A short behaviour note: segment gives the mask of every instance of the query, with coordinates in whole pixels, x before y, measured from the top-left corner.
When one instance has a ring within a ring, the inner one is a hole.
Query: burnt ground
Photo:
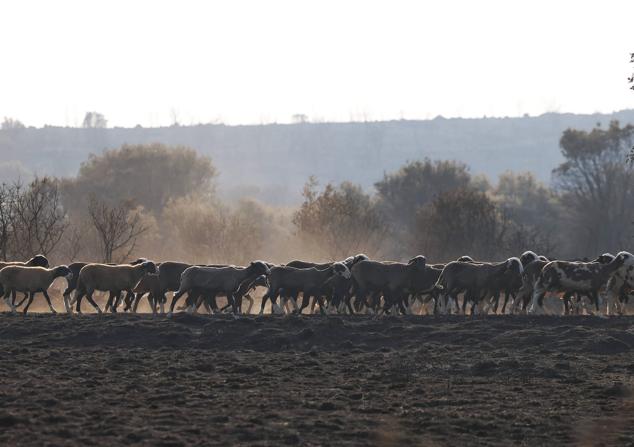
[[[145,315],[83,316],[37,314],[27,316],[0,314],[0,445],[386,445],[456,446],[471,445],[634,445],[634,318],[499,316],[473,319],[461,316],[372,318],[364,316],[241,317],[176,315],[173,319]]]

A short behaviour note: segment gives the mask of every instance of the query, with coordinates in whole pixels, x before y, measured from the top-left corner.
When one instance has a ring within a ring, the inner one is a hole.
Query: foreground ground
[[[28,316],[1,314],[0,319],[0,445],[236,445],[513,445],[634,445],[634,318],[554,317],[501,316],[476,319],[461,317],[285,317],[212,317],[178,315],[171,319],[134,315],[72,317],[46,314]]]

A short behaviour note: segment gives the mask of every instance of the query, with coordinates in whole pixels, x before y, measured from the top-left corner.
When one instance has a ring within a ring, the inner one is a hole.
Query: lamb
[[[407,264],[395,262],[383,262],[367,260],[361,261],[354,265],[351,272],[353,277],[354,291],[358,303],[357,307],[364,305],[370,309],[378,307],[379,292],[384,295],[384,311],[388,311],[393,305],[397,305],[402,313],[407,313],[403,304],[404,296],[411,287],[414,277],[424,272],[427,258],[419,255],[409,260]],[[367,301],[367,296],[372,293],[375,302],[371,305]]]
[[[445,298],[453,301],[458,309],[458,303],[457,294],[465,290],[465,295],[463,299],[463,314],[465,310],[467,301],[472,300],[472,314],[476,312],[478,303],[482,297],[483,292],[490,290],[496,286],[493,285],[509,272],[522,272],[522,266],[521,262],[518,258],[512,257],[503,262],[495,263],[478,263],[454,261],[447,264],[443,270],[435,286],[436,289],[443,291]],[[446,303],[442,300],[443,310],[447,308]]]
[[[28,301],[23,311],[26,315],[36,293],[41,292],[44,296],[52,313],[57,313],[51,303],[47,290],[56,278],[64,276],[68,278],[72,274],[70,269],[67,266],[63,265],[50,269],[43,267],[38,267],[11,265],[0,270],[0,283],[5,291],[4,296],[5,301],[15,312],[15,307],[9,301],[8,297],[18,291],[23,292],[29,295]]]
[[[261,305],[260,314],[263,313],[267,299],[270,299],[274,307],[277,308],[276,299],[281,291],[292,291],[296,293],[303,292],[303,297],[301,306],[298,310],[297,305],[293,300],[294,309],[299,313],[307,306],[311,297],[313,297],[318,300],[320,308],[323,313],[324,307],[322,297],[323,287],[327,280],[334,275],[338,275],[346,278],[350,278],[350,271],[343,262],[334,262],[325,269],[311,268],[306,268],[302,269],[288,266],[278,266],[272,268],[269,277],[269,288],[262,298]]]
[[[262,261],[252,261],[249,266],[244,268],[235,266],[215,267],[205,267],[193,266],[186,269],[182,274],[179,289],[174,296],[171,303],[168,316],[172,315],[176,302],[186,293],[194,294],[207,293],[213,293],[214,296],[218,294],[226,294],[228,299],[232,306],[234,314],[238,312],[235,295],[241,284],[246,281],[250,282],[262,274],[268,276],[270,270],[266,263]]]
[[[113,297],[118,295],[123,291],[132,293],[134,287],[144,275],[156,273],[156,265],[151,261],[146,261],[135,265],[127,264],[119,265],[95,264],[88,264],[81,269],[75,294],[76,308],[77,313],[81,313],[81,301],[85,295],[89,302],[100,314],[101,310],[92,297],[95,290],[111,292],[106,309],[112,304]],[[113,314],[117,310],[112,307]]]
[[[633,256],[627,252],[620,252],[612,261],[606,264],[595,262],[552,261],[544,266],[535,284],[529,313],[543,312],[543,299],[547,291],[563,291],[569,293],[582,293],[588,295],[598,311],[600,306],[598,293],[600,288],[607,282],[611,275],[627,262],[632,262]]]

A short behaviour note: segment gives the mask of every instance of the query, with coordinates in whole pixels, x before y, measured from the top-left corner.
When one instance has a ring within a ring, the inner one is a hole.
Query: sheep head
[[[340,262],[335,262],[332,266],[332,270],[334,275],[341,276],[346,279],[348,279],[351,277],[351,273],[347,266],[344,263]]]

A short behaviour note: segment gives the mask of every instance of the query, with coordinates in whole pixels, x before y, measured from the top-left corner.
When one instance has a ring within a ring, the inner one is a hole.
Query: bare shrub
[[[88,210],[92,223],[98,235],[101,249],[101,257],[104,263],[109,263],[114,261],[121,262],[130,256],[136,246],[138,238],[148,229],[143,224],[140,215],[133,210],[129,204],[123,203],[117,206],[110,206],[104,202],[93,197],[90,202]],[[114,256],[116,252],[119,254],[116,258]]]

